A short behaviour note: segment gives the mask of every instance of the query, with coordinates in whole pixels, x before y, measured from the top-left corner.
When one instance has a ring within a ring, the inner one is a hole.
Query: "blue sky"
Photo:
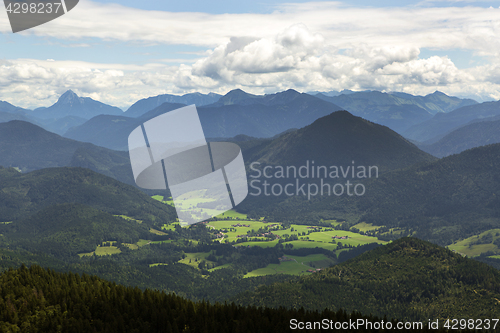
[[[31,108],[50,105],[67,89],[125,109],[138,99],[163,93],[183,94],[195,91],[225,93],[236,87],[256,94],[271,93],[291,88],[301,91],[362,90],[400,91],[423,95],[439,90],[451,95],[471,97],[481,100],[496,100],[500,98],[500,1],[381,1],[376,3],[365,1],[335,2],[277,1],[142,1],[81,1],[75,8],[63,17],[20,33],[13,34],[3,7],[0,11],[0,99],[21,106]]]

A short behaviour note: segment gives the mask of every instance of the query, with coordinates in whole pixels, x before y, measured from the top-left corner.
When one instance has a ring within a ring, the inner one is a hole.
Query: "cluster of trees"
[[[179,332],[289,332],[291,318],[301,322],[319,322],[325,318],[334,322],[364,319],[374,322],[381,320],[372,316],[363,316],[357,313],[348,314],[344,311],[309,311],[280,308],[274,309],[239,306],[233,303],[211,304],[204,301],[194,302],[172,294],[118,285],[93,276],[68,273],[62,274],[36,266],[23,266],[18,269],[5,272],[0,277],[0,331],[29,333],[42,332]]]

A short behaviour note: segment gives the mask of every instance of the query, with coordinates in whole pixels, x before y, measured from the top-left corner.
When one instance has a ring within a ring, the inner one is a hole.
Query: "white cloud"
[[[235,14],[215,15],[200,13],[173,13],[132,9],[118,5],[81,1],[77,7],[66,15],[49,23],[22,33],[26,35],[47,36],[72,40],[72,46],[92,48],[91,44],[79,43],[79,39],[96,38],[106,41],[130,41],[148,44],[183,44],[205,46],[208,51],[196,53],[197,59],[191,60],[160,58],[157,62],[141,65],[94,63],[79,61],[64,61],[23,59],[0,61],[0,98],[22,106],[48,105],[56,100],[59,94],[70,88],[84,96],[94,96],[104,102],[124,107],[141,98],[162,93],[185,93],[194,91],[223,93],[238,87],[254,93],[273,92],[290,88],[301,90],[379,89],[424,94],[438,89],[451,94],[481,94],[500,99],[500,64],[498,60],[500,47],[500,9],[474,7],[450,8],[355,8],[336,2],[289,4],[270,14]],[[445,50],[450,49],[472,50],[474,54],[489,59],[490,64],[459,70],[448,56],[433,56],[423,59],[418,56],[421,48]],[[0,31],[8,32],[11,27],[0,21]]]

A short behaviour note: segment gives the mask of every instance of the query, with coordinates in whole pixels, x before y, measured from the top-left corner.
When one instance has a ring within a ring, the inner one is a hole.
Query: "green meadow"
[[[352,226],[355,228],[356,228],[361,231],[366,232],[371,231],[375,231],[382,227],[380,226],[375,226],[371,223],[362,222]]]
[[[113,241],[107,241],[102,243],[102,246],[98,245],[94,251],[86,253],[82,253],[78,254],[79,256],[80,257],[97,255],[100,256],[110,255],[117,254],[121,253],[121,250],[117,247],[113,245],[113,244],[117,243]],[[134,244],[129,244],[132,245]]]
[[[281,223],[266,223],[259,221],[244,221],[225,220],[223,221],[211,221],[206,225],[220,231],[224,234],[224,238],[216,241],[227,242],[234,242],[241,238],[240,236],[245,235],[252,230],[256,232],[261,228],[266,229],[281,238],[296,235],[298,239],[283,244],[292,244],[294,248],[308,248],[321,247],[330,250],[336,250],[338,242],[345,245],[357,246],[375,242],[381,244],[388,243],[371,236],[363,235],[354,232],[322,227],[292,224],[289,228],[283,229]],[[252,241],[237,243],[236,246],[250,246],[271,247],[277,245],[280,239],[270,241],[265,237],[258,237],[250,236]],[[347,237],[347,239],[334,239],[335,236],[340,237]],[[261,241],[255,241],[252,239],[258,239]]]
[[[270,264],[266,267],[257,269],[247,273],[244,277],[251,277],[276,274],[282,274],[299,275],[312,274],[306,270],[314,270],[328,267],[334,264],[334,261],[323,254],[312,254],[314,255],[302,256],[294,256],[288,255],[286,256],[287,260],[279,262],[281,264]]]
[[[482,233],[456,242],[448,246],[449,249],[468,256],[471,257],[479,256],[480,254],[485,253],[490,251],[496,254],[500,254],[500,249],[495,243],[499,243],[498,239],[500,239],[500,229],[492,229]]]

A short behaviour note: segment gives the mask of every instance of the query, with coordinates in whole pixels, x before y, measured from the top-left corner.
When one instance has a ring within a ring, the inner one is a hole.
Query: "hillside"
[[[462,107],[446,114],[440,113],[437,114],[432,118],[419,124],[413,126],[402,133],[407,138],[428,144],[431,144],[437,141],[453,130],[463,126],[476,119],[483,119],[500,115],[500,101],[495,102],[486,102]]]
[[[382,320],[371,316],[363,316],[357,313],[349,315],[343,311],[312,311],[243,307],[232,304],[210,304],[206,302],[193,302],[175,295],[149,290],[142,291],[138,288],[126,287],[92,276],[69,273],[61,274],[35,266],[28,268],[24,266],[15,270],[11,270],[0,275],[0,329],[3,333],[20,331],[28,333],[37,332],[162,332],[265,332],[273,333],[290,332],[290,320],[295,319],[299,322],[320,322],[324,319],[333,324],[359,320],[375,322]],[[366,332],[375,332],[379,330],[358,327]],[[423,332],[429,331],[424,327]],[[394,321],[390,324],[396,325]]]
[[[70,203],[55,204],[42,209],[30,217],[22,219],[1,228],[3,234],[2,243],[12,249],[26,250],[34,253],[41,252],[59,258],[66,258],[74,256],[80,253],[86,253],[94,251],[96,247],[104,242],[115,241],[119,243],[135,243],[141,238],[146,238],[149,234],[149,226],[145,224],[140,224],[135,221],[127,220],[93,208],[85,205]]]
[[[375,233],[386,239],[392,239],[413,233],[417,237],[444,245],[450,244],[457,240],[463,239],[500,226],[500,143],[468,150],[456,155],[449,156],[440,160],[386,173],[365,183],[366,189],[365,195],[356,197],[344,197],[319,196],[311,200],[292,198],[270,205],[266,200],[254,202],[248,198],[241,207],[243,212],[254,211],[255,214],[279,221],[340,218],[348,220],[351,226],[359,222],[372,223],[379,226],[386,226]]]
[[[76,203],[83,204],[108,213],[118,215],[124,215],[153,224],[161,224],[175,220],[176,215],[173,207],[159,203],[132,186],[120,182],[87,169],[81,168],[66,168],[49,168],[22,174],[13,169],[0,168],[0,221],[10,221],[27,218],[44,208],[57,204],[70,203]]]
[[[128,184],[135,185],[133,177],[128,154],[124,152],[119,152],[65,138],[50,132],[30,123],[22,121],[13,121],[6,123],[0,123],[0,166],[17,168],[23,172],[29,172],[35,170],[52,167],[62,167],[66,166],[85,167],[121,181]]]
[[[316,165],[326,166],[337,165],[349,166],[354,160],[356,165],[371,166],[377,166],[380,172],[406,167],[418,163],[433,161],[433,157],[423,152],[398,134],[388,128],[354,116],[346,111],[338,111],[317,120],[310,125],[299,130],[284,134],[267,143],[244,152],[247,163],[251,161],[258,161],[263,164],[287,166],[291,165],[298,166],[305,165],[306,161],[314,161]]]
[[[418,145],[421,149],[437,157],[443,157],[454,154],[457,154],[465,150],[494,143],[500,143],[500,120],[490,121],[485,120],[472,123],[459,128],[449,133],[435,143],[428,145]]]
[[[484,264],[468,259],[432,244],[413,238],[402,238],[388,245],[374,249],[346,262],[291,283],[280,283],[260,288],[255,292],[247,292],[236,298],[236,302],[247,305],[259,306],[284,307],[296,309],[303,308],[309,310],[327,308],[334,311],[340,308],[365,314],[371,313],[377,316],[397,317],[402,320],[419,320],[426,321],[430,318],[440,319],[455,318],[498,318],[500,311],[498,304],[500,297],[500,272]]]

